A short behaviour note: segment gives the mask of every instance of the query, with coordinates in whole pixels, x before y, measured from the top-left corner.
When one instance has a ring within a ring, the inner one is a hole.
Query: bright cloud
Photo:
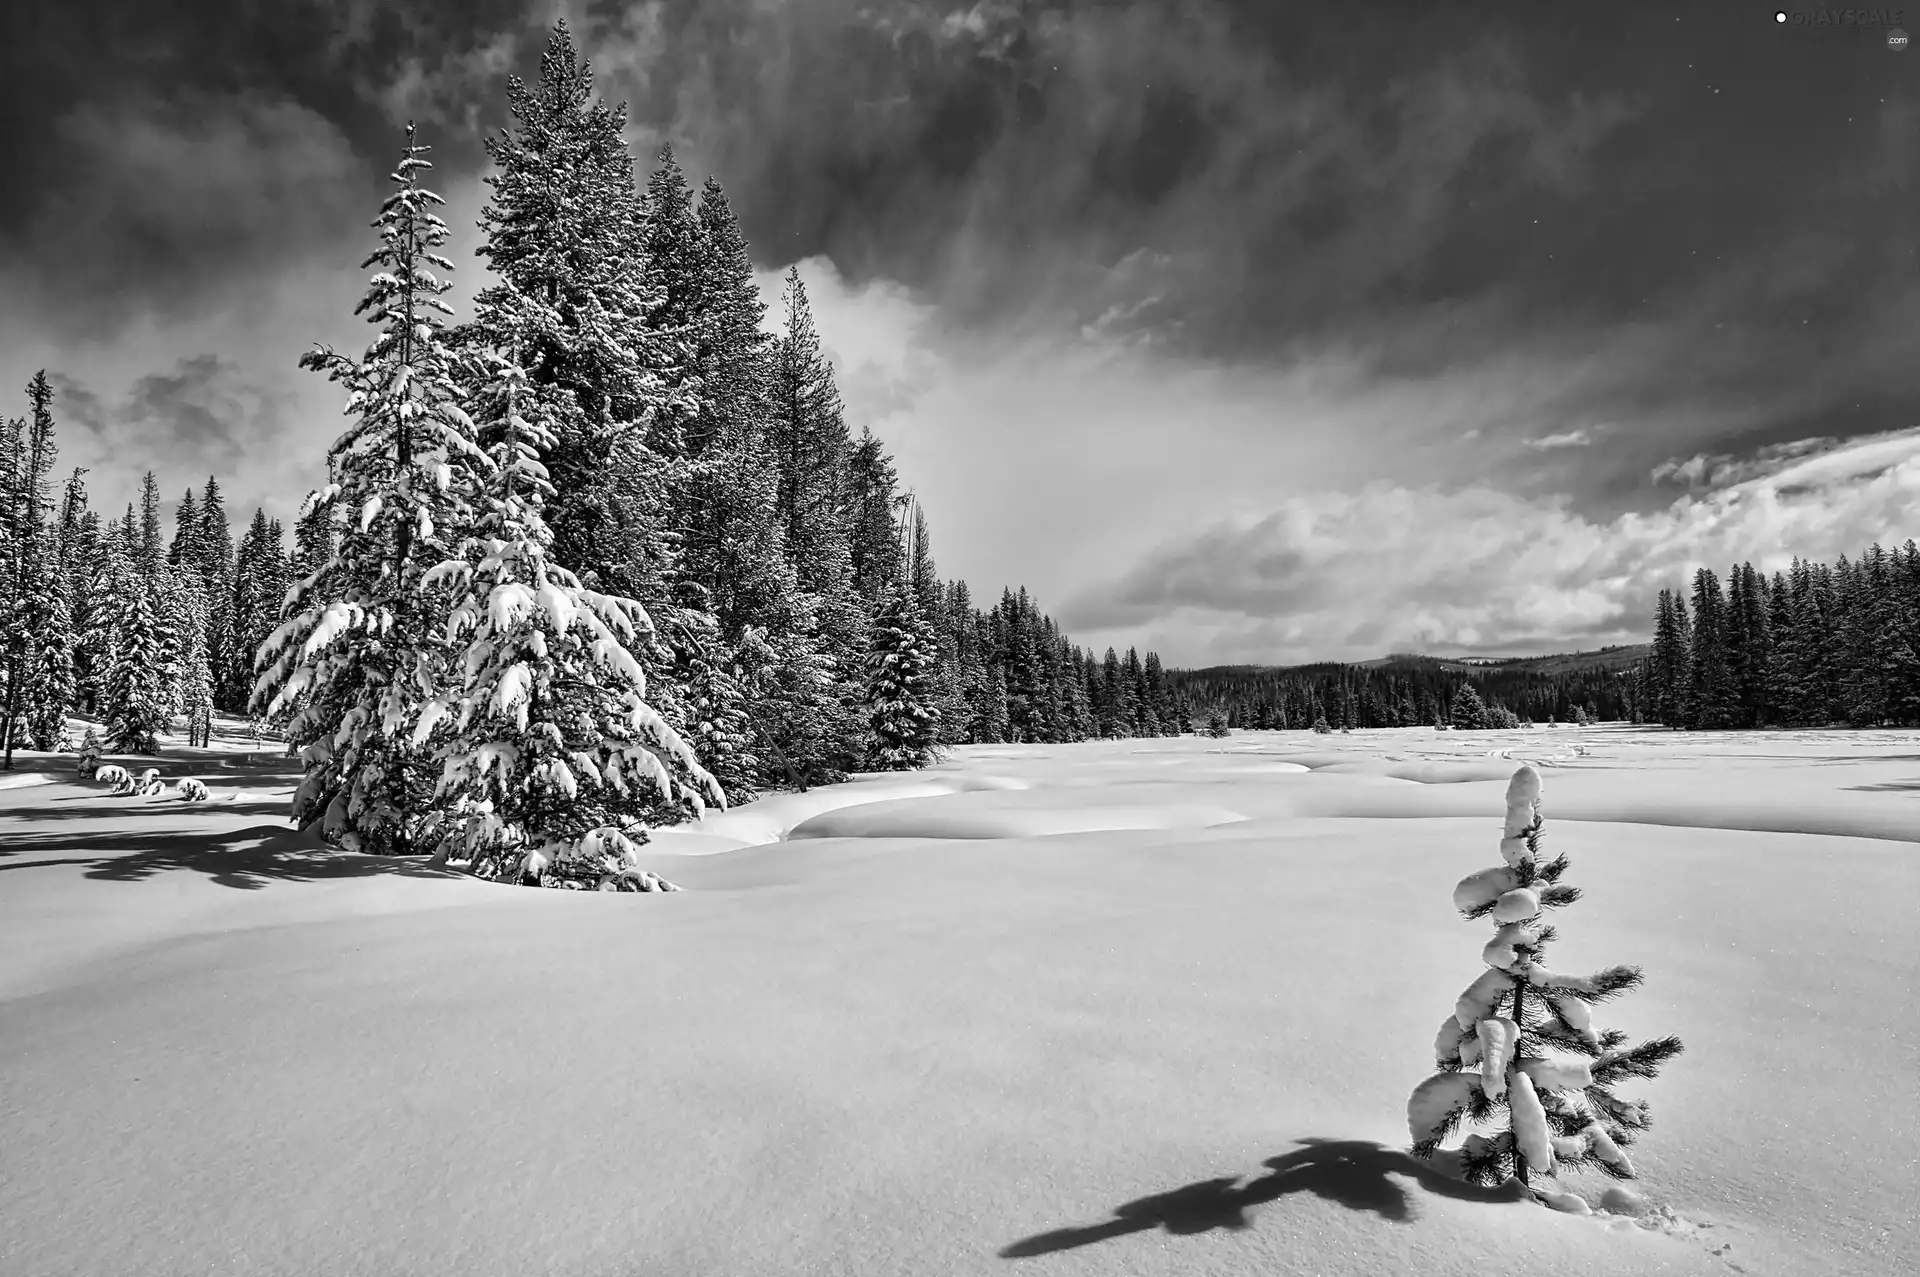
[[[1699,565],[1724,573],[1733,562],[1751,560],[1764,572],[1784,568],[1790,551],[1821,559],[1856,552],[1901,525],[1920,493],[1920,430],[1845,445],[1703,494],[1683,496],[1664,509],[1598,521],[1578,515],[1564,496],[1527,499],[1480,485],[1450,490],[1377,483],[1353,492],[1302,495],[1258,516],[1220,519],[1196,535],[1171,539],[1123,574],[1083,594],[1067,614],[1091,638],[1143,631],[1190,662],[1361,658],[1403,649],[1582,646],[1639,640],[1646,633],[1649,602],[1661,587],[1682,587]]]

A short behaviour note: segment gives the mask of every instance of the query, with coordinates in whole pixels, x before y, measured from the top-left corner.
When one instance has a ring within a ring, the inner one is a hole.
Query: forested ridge
[[[1290,667],[1233,666],[1168,672],[1176,697],[1191,706],[1188,714],[1205,722],[1218,718],[1229,728],[1306,729],[1322,722],[1329,730],[1440,725],[1472,729],[1554,721],[1608,720],[1632,717],[1631,678],[1600,663],[1552,673],[1498,666],[1471,667],[1433,657],[1397,656],[1384,663],[1349,664],[1321,663]]]

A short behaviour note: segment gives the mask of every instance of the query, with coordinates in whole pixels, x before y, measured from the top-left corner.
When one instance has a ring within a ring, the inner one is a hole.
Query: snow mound
[[[914,773],[864,773],[840,784],[814,788],[804,792],[772,794],[728,811],[717,812],[696,821],[652,833],[656,841],[671,834],[666,845],[680,855],[732,849],[710,841],[715,838],[728,841],[735,847],[777,842],[797,826],[814,817],[847,807],[901,799],[938,797],[966,792],[1024,790],[1030,782],[1017,778],[939,770]],[[690,841],[686,835],[700,835],[708,841]]]
[[[53,783],[56,777],[45,773],[21,773],[10,775],[0,775],[0,790],[4,790]]]
[[[738,838],[704,830],[691,826],[658,828],[648,831],[647,842],[641,853],[643,858],[651,855],[700,856],[735,851],[754,844]]]
[[[1201,829],[1246,821],[1246,815],[1220,806],[1180,803],[1146,804],[1088,803],[1083,792],[1034,790],[1021,793],[975,793],[936,800],[902,799],[841,809],[816,816],[792,828],[788,839],[849,838],[1017,839],[1103,831]]]
[[[1344,758],[1316,768],[1319,772],[1378,776],[1425,785],[1443,785],[1485,781],[1505,781],[1512,768],[1498,759],[1458,763],[1417,761],[1394,762],[1382,760]]]
[[[1312,769],[1300,763],[1284,761],[1229,765],[1212,764],[1206,768],[1207,773],[1222,776],[1247,776],[1309,773]]]

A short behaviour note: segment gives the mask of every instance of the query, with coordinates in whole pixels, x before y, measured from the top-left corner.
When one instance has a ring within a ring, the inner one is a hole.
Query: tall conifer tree
[[[917,598],[905,582],[897,581],[888,588],[872,627],[867,698],[873,742],[873,766],[879,770],[900,770],[924,767],[932,761],[939,738],[940,711],[934,679],[938,657],[931,628],[920,614]]]
[[[116,608],[117,622],[110,632],[101,708],[109,744],[118,752],[153,754],[158,752],[157,735],[167,727],[167,690],[163,673],[161,629],[152,604],[152,593],[135,557],[116,547],[106,568],[106,596]],[[143,536],[133,540],[134,551],[143,553],[149,544]]]
[[[698,813],[707,799],[725,805],[721,789],[673,727],[647,702],[647,677],[625,643],[654,627],[637,602],[586,588],[547,553],[552,539],[540,512],[552,486],[538,455],[551,447],[551,426],[513,355],[494,354],[478,404],[491,462],[476,523],[451,557],[428,573],[423,584],[448,583],[454,591],[447,633],[459,646],[446,688],[422,707],[413,726],[413,742],[425,744],[442,725],[435,816],[426,823],[440,858],[507,851],[521,857],[521,873],[536,874],[549,863],[614,856],[632,866],[657,800]],[[507,338],[510,352],[537,348],[531,336],[553,320],[537,300],[523,297],[509,284],[489,291],[481,307],[486,330]]]
[[[492,192],[480,219],[486,239],[479,252],[498,276],[554,315],[551,331],[535,333],[519,360],[529,373],[531,397],[554,423],[554,441],[543,459],[556,491],[545,514],[558,560],[573,565],[588,583],[635,599],[663,620],[674,566],[668,535],[668,475],[660,446],[676,437],[690,403],[678,392],[681,333],[651,326],[667,298],[657,263],[644,247],[646,223],[624,134],[626,108],[596,101],[591,68],[578,57],[565,21],[560,22],[543,54],[536,84],[510,77],[507,97],[514,126],[486,142],[496,170],[485,179]],[[455,340],[500,349],[500,335],[463,328]],[[666,654],[642,650],[643,666],[664,662]]]
[[[323,347],[303,357],[302,364],[348,387],[347,414],[355,419],[329,450],[330,482],[311,498],[307,513],[325,510],[331,541],[326,560],[294,589],[284,621],[261,647],[253,704],[258,710],[283,718],[289,743],[304,761],[305,777],[293,801],[293,818],[352,851],[410,853],[434,791],[424,743],[409,737],[419,706],[439,691],[445,676],[445,597],[427,588],[424,573],[443,560],[470,519],[476,468],[488,464],[475,445],[443,333],[445,283],[430,268],[451,271],[451,263],[437,254],[449,231],[432,209],[444,201],[419,185],[418,172],[431,167],[410,123],[405,152],[391,179],[396,188],[375,220],[382,244],[364,263],[378,268],[358,309],[380,330],[363,357],[352,359]]]
[[[1736,710],[1735,689],[1728,659],[1726,624],[1727,605],[1717,574],[1702,566],[1696,571],[1693,590],[1693,624],[1689,671],[1692,700],[1686,726],[1696,728],[1722,728],[1733,725]]]
[[[771,361],[767,441],[779,480],[776,499],[787,551],[801,591],[810,596],[818,644],[803,658],[806,665],[826,662],[832,682],[823,688],[803,674],[791,680],[801,701],[790,703],[789,723],[802,722],[802,733],[784,747],[789,758],[808,748],[817,752],[801,764],[811,777],[824,779],[858,767],[866,751],[865,688],[861,668],[867,645],[867,615],[854,588],[848,520],[846,467],[850,444],[830,363],[824,357],[803,282],[794,268],[787,277],[784,297],[786,324]]]
[[[4,639],[0,641],[0,673],[4,673],[4,766],[11,769],[13,753],[27,724],[24,718],[42,698],[58,694],[58,689],[41,687],[39,675],[46,666],[46,644],[60,641],[51,578],[58,567],[55,554],[56,543],[46,516],[53,512],[48,482],[57,455],[51,385],[43,369],[28,383],[29,417],[12,421],[0,435],[0,561],[0,589],[6,591],[0,621],[4,621]]]

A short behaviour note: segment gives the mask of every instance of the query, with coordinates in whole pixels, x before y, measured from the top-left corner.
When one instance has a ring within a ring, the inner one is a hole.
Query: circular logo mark
[[[1908,35],[1903,29],[1895,28],[1887,33],[1887,46],[1894,51],[1903,51],[1908,47],[1909,41]]]

